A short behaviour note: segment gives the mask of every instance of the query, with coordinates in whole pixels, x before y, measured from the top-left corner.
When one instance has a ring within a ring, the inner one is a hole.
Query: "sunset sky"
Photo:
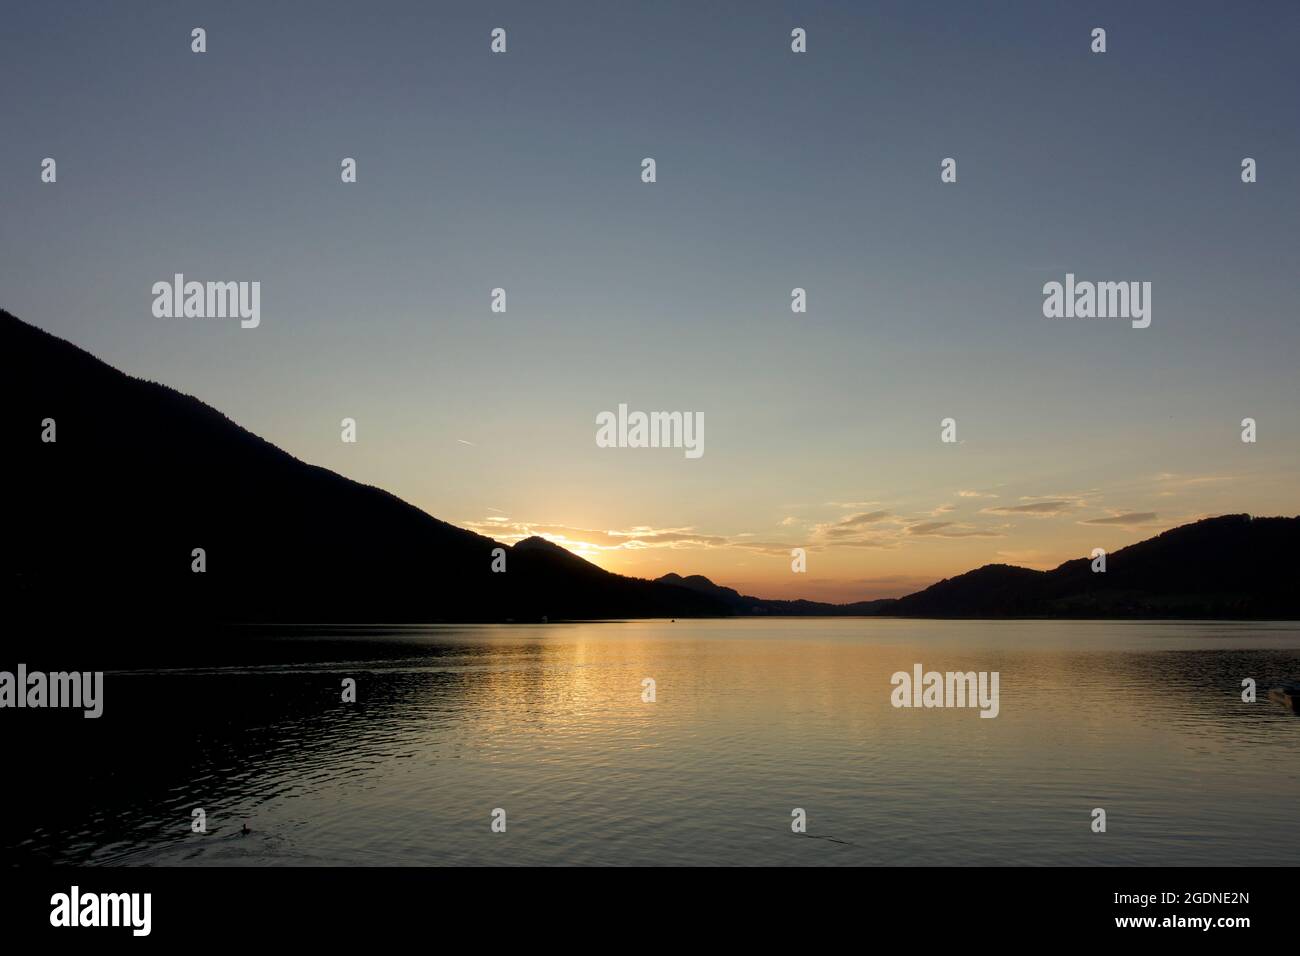
[[[1300,514],[1300,354],[1296,76],[1300,7],[1280,4],[861,4],[517,3],[381,3],[359,24],[352,4],[25,4],[7,13],[0,43],[9,78],[0,90],[0,306],[127,371],[194,395],[298,457],[386,489],[443,519],[507,541],[542,533],[611,570],[630,574],[699,573],[758,596],[845,600],[898,595],[991,561],[1045,568],[1213,513]],[[1043,317],[1042,286],[1070,272],[1082,279],[1152,282],[1152,324]],[[260,328],[224,319],[155,319],[150,286],[180,271],[190,279],[262,282]],[[706,452],[596,447],[596,416],[619,407],[703,412]],[[808,574],[790,572],[790,548],[808,548]],[[790,29],[808,29],[808,54],[790,53]],[[1092,27],[1108,29],[1108,53],[1089,52]],[[489,53],[489,32],[507,28],[508,53]],[[808,313],[791,314],[791,288],[808,289]],[[208,53],[190,53],[193,26],[208,29]],[[341,158],[357,158],[358,182],[340,183]],[[939,183],[942,158],[958,160],[958,182]],[[357,419],[358,443],[339,441],[341,418]],[[1240,161],[1256,158],[1260,181],[1242,184]],[[956,418],[958,444],[939,442],[944,417]],[[494,287],[507,289],[508,312],[488,311]],[[1241,419],[1258,420],[1258,442],[1241,442]],[[57,159],[57,183],[39,181],[45,156]],[[657,159],[657,183],[639,180],[645,156]]]

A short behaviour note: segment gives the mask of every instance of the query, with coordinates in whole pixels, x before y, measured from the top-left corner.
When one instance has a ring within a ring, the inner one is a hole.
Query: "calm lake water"
[[[1205,622],[973,622],[773,619],[264,631],[222,649],[241,664],[109,671],[102,719],[8,711],[32,732],[10,736],[7,799],[14,798],[0,842],[6,862],[199,865],[544,864],[996,864],[1294,864],[1300,847],[1300,716],[1267,698],[1268,687],[1300,679],[1300,624]],[[895,709],[889,677],[919,663],[927,670],[1000,672],[1000,714],[983,720],[975,709]],[[807,835],[791,832],[791,809],[807,811]],[[1241,681],[1258,680],[1259,702],[1242,703]],[[357,680],[357,703],[341,702],[342,679]],[[490,831],[493,809],[506,810],[507,832]],[[1107,833],[1090,830],[1095,807],[1107,812]],[[190,832],[195,807],[206,812],[207,833]],[[654,703],[641,701],[646,677],[656,682]]]

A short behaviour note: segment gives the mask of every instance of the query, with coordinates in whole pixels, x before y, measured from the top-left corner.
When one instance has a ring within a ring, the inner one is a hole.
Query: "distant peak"
[[[698,585],[706,585],[712,587],[718,586],[713,581],[704,575],[695,574],[686,576],[683,580],[689,584]]]
[[[512,549],[530,551],[544,551],[572,555],[569,551],[561,546],[541,536],[531,536],[514,544]]]
[[[734,589],[718,585],[703,575],[695,574],[683,577],[671,572],[656,579],[656,583],[671,585],[714,596],[733,604],[742,600],[742,595]]]
[[[717,586],[713,581],[705,576],[697,574],[689,575],[684,577],[674,572],[669,572],[656,579],[656,582],[676,585],[704,586],[712,588]]]

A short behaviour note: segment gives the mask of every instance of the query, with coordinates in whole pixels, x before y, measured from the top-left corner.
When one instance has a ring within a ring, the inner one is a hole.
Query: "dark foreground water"
[[[1293,864],[1300,849],[1300,717],[1267,697],[1270,686],[1300,679],[1300,625],[1259,623],[1071,622],[968,622],[782,619],[258,632],[255,640],[232,644],[240,665],[114,670],[106,675],[104,717],[6,711],[4,861],[183,865],[390,864]],[[999,715],[986,720],[974,709],[895,709],[889,677],[918,663],[930,671],[999,671]],[[1259,702],[1242,702],[1242,679],[1258,680]],[[356,679],[358,702],[341,702],[343,678]],[[807,834],[790,830],[795,807],[807,812]],[[1106,810],[1106,833],[1092,833],[1093,808]],[[206,834],[190,829],[196,807],[206,813]],[[496,808],[505,809],[506,833],[490,829]],[[644,678],[655,680],[655,702],[642,701]]]

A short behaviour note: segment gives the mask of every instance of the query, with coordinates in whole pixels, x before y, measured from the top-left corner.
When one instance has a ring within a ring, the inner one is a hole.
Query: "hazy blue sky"
[[[1300,512],[1300,421],[1297,226],[1300,221],[1300,5],[1293,3],[530,3],[29,3],[8,5],[0,32],[0,305],[125,370],[196,395],[295,455],[388,489],[438,516],[506,539],[542,530],[613,569],[640,574],[699,571],[754,592],[845,598],[893,594],[990,560],[1046,566],[1208,514]],[[262,326],[246,331],[233,320],[154,318],[150,287],[179,271],[191,279],[261,281]],[[622,404],[705,414],[705,454],[595,447],[595,414]],[[1069,272],[1081,279],[1152,282],[1152,324],[1043,318],[1042,285]],[[790,574],[792,546],[810,547],[808,575]],[[939,420],[955,417],[961,445],[939,442]],[[790,313],[792,287],[808,289],[809,313]],[[489,53],[490,30],[508,30],[509,53]],[[340,183],[342,157],[358,159],[358,183]],[[958,183],[939,183],[939,161],[957,159]],[[358,420],[358,444],[339,441],[342,417]],[[507,289],[508,313],[489,312],[490,289]],[[1090,53],[1090,30],[1107,29],[1108,53]],[[1239,441],[1244,416],[1258,419],[1258,443]],[[808,53],[790,52],[791,28],[807,29]],[[1258,160],[1259,182],[1240,182],[1244,156]],[[190,52],[194,26],[207,28],[208,53]],[[58,183],[40,182],[40,161],[57,159]],[[658,183],[639,181],[644,156],[656,158]]]

